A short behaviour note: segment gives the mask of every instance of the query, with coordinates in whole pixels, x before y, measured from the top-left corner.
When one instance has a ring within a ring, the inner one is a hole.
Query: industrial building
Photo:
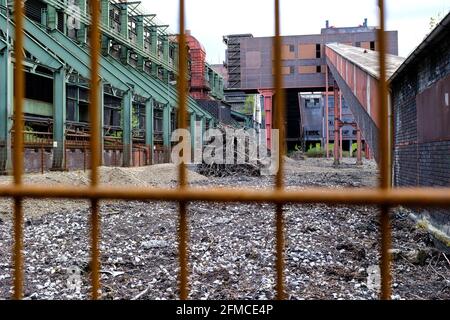
[[[325,53],[326,43],[340,43],[362,48],[366,50],[377,50],[379,45],[377,40],[375,27],[370,27],[366,18],[361,26],[338,28],[330,25],[329,20],[319,34],[313,35],[282,36],[282,64],[283,84],[286,89],[287,146],[291,149],[298,145],[303,143],[304,132],[302,130],[299,102],[299,92],[310,92],[325,93],[333,86],[333,77],[328,71]],[[250,34],[224,35],[224,41],[227,46],[225,66],[228,72],[228,81],[225,94],[226,99],[242,92],[249,93],[259,93],[264,96],[265,127],[269,132],[272,127],[272,116],[275,111],[274,100],[273,80],[274,70],[272,69],[273,51],[272,37],[254,37]],[[386,31],[389,54],[398,55],[398,31]],[[319,123],[320,119],[310,120]],[[309,123],[303,124],[308,127]]]
[[[168,161],[171,129],[176,127],[177,107],[176,82],[178,41],[170,32],[167,26],[158,21],[155,14],[144,13],[139,8],[139,2],[125,2],[114,0],[101,0],[101,42],[102,52],[100,68],[103,130],[102,135],[103,165],[125,166],[142,165]],[[89,153],[87,149],[90,133],[88,113],[89,97],[88,79],[90,74],[89,55],[88,16],[89,7],[85,0],[69,5],[62,1],[30,0],[25,2],[26,91],[25,96],[25,162],[27,171],[46,170],[82,169],[88,166]],[[12,16],[12,4],[5,0],[0,0],[0,76],[1,80],[0,97],[0,149],[0,171],[7,172],[11,169],[11,151],[14,145],[11,136],[12,122],[14,48],[12,44],[15,28]],[[208,80],[208,89],[204,97],[221,100],[223,93],[223,82],[219,74],[203,62],[200,66],[191,63],[191,90],[193,98],[189,98],[189,119],[193,131],[196,120],[202,124],[202,130],[214,125],[218,121],[195,101],[197,86],[197,69],[204,70]],[[193,47],[190,55],[195,58],[198,53]]]
[[[301,128],[302,140],[304,143],[303,149],[306,151],[319,145],[321,149],[324,149],[326,144],[326,129],[327,131],[325,106],[327,100],[325,94],[321,93],[317,94],[300,93],[299,95],[300,107],[300,117],[299,119]],[[343,151],[347,151],[351,157],[355,150],[353,146],[357,141],[357,133],[356,124],[352,113],[346,101],[339,94],[339,103],[341,107],[339,118],[343,121],[344,125],[339,128],[340,132],[340,141],[338,141],[340,148],[340,157],[342,158]],[[328,136],[331,137],[329,142],[334,143],[333,137],[334,133],[334,96],[328,96]],[[364,151],[365,144],[362,139],[362,145]],[[366,152],[368,157],[370,155]]]

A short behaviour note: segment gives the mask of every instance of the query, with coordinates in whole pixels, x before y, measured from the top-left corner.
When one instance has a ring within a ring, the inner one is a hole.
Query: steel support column
[[[328,65],[326,68],[326,80],[325,99],[325,120],[326,118],[325,125],[325,143],[326,157],[329,158],[329,91],[328,93],[329,87],[329,80]]]
[[[266,140],[267,148],[271,150],[272,144],[271,138],[272,130],[272,117],[273,99],[274,91],[272,90],[260,90],[260,93],[263,97],[264,104],[265,120]]]
[[[153,123],[154,119],[154,102],[153,98],[151,98],[146,101],[145,106],[145,143],[148,149],[150,154],[149,155],[150,158],[148,163],[146,164],[153,164],[153,159],[154,137],[154,127]]]
[[[100,138],[99,136],[100,144],[100,164],[98,165],[103,165],[104,161],[104,86],[102,82],[100,80],[100,83],[98,93],[98,98],[99,108],[98,112],[99,112],[99,122],[100,127],[99,130]]]
[[[137,46],[143,50],[144,50],[144,17],[142,16],[137,16],[136,19],[136,31],[137,35],[136,42]],[[138,54],[137,66],[140,70],[144,70],[144,64],[145,60],[144,60],[143,56]]]
[[[362,148],[361,135],[361,131],[359,127],[358,126],[356,130],[357,132],[357,160],[356,165],[361,165],[363,164],[362,159]]]
[[[170,43],[169,38],[166,34],[162,39],[163,51],[163,58],[164,62],[169,63],[169,59]],[[163,71],[163,81],[166,85],[169,81],[169,72],[168,70],[164,68]]]
[[[120,4],[120,18],[121,26],[120,33],[125,39],[129,39],[128,20],[128,5],[126,4]],[[121,46],[121,51],[120,56],[122,63],[127,64],[129,60],[129,56],[128,52],[129,52],[128,48],[124,46]]]
[[[335,166],[339,165],[340,161],[339,160],[339,134],[340,130],[339,125],[339,90],[336,83],[334,85],[334,164]]]
[[[353,140],[350,140],[349,143],[350,147],[349,148],[349,155],[351,159],[353,156]]]
[[[151,44],[150,49],[152,54],[156,56],[158,56],[158,38],[157,27],[155,26],[150,26],[150,38]],[[156,77],[158,76],[158,65],[153,61],[152,60],[151,70],[151,74]]]
[[[365,156],[367,160],[370,160],[372,158],[371,155],[371,151],[369,146],[367,142],[367,139],[365,142]]]
[[[11,119],[13,99],[13,69],[8,49],[7,47],[0,51],[0,79],[3,79],[0,82],[0,174],[7,174],[11,168],[11,133],[12,123]]]
[[[80,28],[77,33],[77,40],[83,44],[87,42],[87,37],[86,26],[84,23],[80,22]],[[80,11],[80,15],[85,16],[86,16],[87,11],[86,8],[86,0],[78,0],[78,6]]]
[[[205,136],[206,128],[206,119],[203,115],[201,118],[200,125],[201,123],[200,133],[201,131],[201,139],[202,143],[204,142],[203,137]]]
[[[171,143],[171,114],[171,109],[170,105],[165,105],[163,109],[163,144],[166,154],[166,159],[168,159],[167,157],[170,151]]]
[[[54,72],[53,83],[53,157],[52,170],[64,170],[65,146],[65,132],[66,110],[66,85],[65,80],[66,74],[65,69],[63,66],[61,69]]]
[[[101,0],[101,23],[108,28],[110,28],[110,0]],[[110,48],[110,40],[108,36],[103,35],[101,36],[102,40],[102,50],[103,54],[109,54]]]
[[[195,146],[196,138],[196,125],[197,117],[195,113],[193,112],[191,113],[190,114],[190,125],[191,143],[191,149],[192,151],[191,153],[194,157],[195,153],[195,149],[196,145]]]
[[[47,7],[47,26],[50,30],[57,29],[58,25],[58,21],[56,8],[52,5],[48,4]]]
[[[342,161],[343,153],[343,138],[342,134],[343,130],[342,126],[340,126],[339,135],[339,157]],[[342,122],[342,94],[340,90],[339,95],[339,118]]]
[[[132,114],[133,110],[132,103],[132,94],[131,89],[124,94],[122,108],[123,106],[122,116],[123,114],[123,132],[122,136],[123,150],[123,166],[126,167],[132,166]]]

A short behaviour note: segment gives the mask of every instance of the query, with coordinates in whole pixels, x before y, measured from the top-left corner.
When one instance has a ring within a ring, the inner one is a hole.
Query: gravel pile
[[[286,231],[286,288],[289,299],[377,299],[379,289],[378,250],[379,228],[376,208],[365,206],[357,207],[314,205],[285,205]],[[274,299],[274,206],[269,204],[239,204],[193,203],[189,205],[190,249],[190,299]],[[116,202],[102,204],[101,270],[103,299],[174,299],[178,297],[177,276],[178,267],[177,244],[177,204],[157,202]],[[27,217],[25,231],[25,294],[28,299],[89,299],[89,210],[79,207],[69,208],[47,214]],[[443,254],[436,251],[429,236],[411,223],[406,210],[397,208],[393,214],[393,299],[450,299],[450,265]],[[359,169],[346,160],[340,171],[330,167],[332,160],[309,159],[288,163],[285,182],[289,188],[317,186],[332,188],[374,186],[376,182],[376,166],[369,162]],[[8,298],[11,294],[11,221],[2,218],[0,225],[0,298]],[[221,186],[261,189],[271,186],[274,177],[243,177],[199,179],[191,184],[206,189]],[[165,183],[172,186],[175,175],[166,177]],[[134,174],[141,180],[142,174]]]
[[[143,167],[123,168],[119,167],[99,167],[100,183],[109,186],[134,186],[151,187],[175,185],[178,175],[178,170],[176,166],[172,164],[162,164],[153,166]],[[69,172],[48,172],[44,174],[30,174],[24,175],[24,183],[28,184],[76,186],[88,186],[90,182],[89,171],[71,171]],[[27,215],[31,217],[38,217],[45,214],[65,211],[69,211],[75,209],[89,209],[89,202],[82,200],[63,200],[46,199],[45,201],[39,200],[24,200],[24,209]],[[13,201],[10,199],[0,198],[0,219],[9,220],[11,216]],[[188,181],[192,183],[208,180],[207,178],[197,173],[188,170]],[[9,176],[0,176],[0,184],[7,184],[12,183],[13,179]]]

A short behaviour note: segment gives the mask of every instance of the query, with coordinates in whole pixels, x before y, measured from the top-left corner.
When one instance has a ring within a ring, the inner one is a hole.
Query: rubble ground
[[[286,228],[285,272],[286,291],[288,299],[377,299],[379,290],[379,228],[377,207],[328,206],[320,204],[302,205],[284,205]],[[190,299],[274,299],[275,274],[274,267],[274,206],[270,204],[212,203],[189,203],[189,223]],[[178,298],[177,204],[164,202],[128,202],[110,201],[101,203],[101,278],[103,299],[174,299]],[[25,299],[90,299],[89,238],[89,210],[87,201],[27,200],[25,207],[24,253],[25,265]],[[450,299],[450,264],[446,255],[434,249],[432,238],[408,219],[408,209],[398,208],[392,211],[393,299]],[[361,167],[354,166],[355,159],[346,159],[340,168],[333,168],[331,159],[294,160],[287,158],[285,177],[287,188],[325,187],[330,188],[357,187],[375,187],[377,183],[377,169],[374,162],[368,161]],[[140,168],[102,168],[102,182],[110,184],[175,187],[176,183],[176,169],[172,164]],[[12,229],[10,200],[2,199],[0,203],[0,298],[7,299],[12,295],[12,270],[11,261]],[[224,178],[209,178],[190,172],[191,185],[207,189],[220,186],[262,189],[273,185],[273,177],[232,176]],[[81,172],[51,173],[41,175],[26,175],[25,183],[42,183],[84,185],[88,183],[88,174]],[[0,183],[8,183],[11,179],[1,176]]]

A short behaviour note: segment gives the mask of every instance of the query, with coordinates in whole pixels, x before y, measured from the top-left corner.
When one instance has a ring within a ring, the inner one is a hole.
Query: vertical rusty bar
[[[100,163],[100,128],[99,109],[104,106],[99,106],[99,97],[98,93],[100,88],[99,65],[98,67],[100,35],[99,28],[100,0],[90,0],[91,10],[90,43],[91,66],[90,93],[90,103],[89,114],[91,122],[90,148],[91,154],[91,186],[95,188],[98,184],[98,167]],[[99,255],[99,241],[100,223],[98,199],[91,199],[91,271],[92,299],[99,299],[100,282],[99,271],[100,266]]]
[[[329,158],[329,106],[328,108],[329,100],[329,92],[328,94],[329,85],[328,68],[328,64],[326,67],[326,88],[325,95],[326,93],[325,100],[325,115],[326,141],[325,145],[326,151],[326,157]]]
[[[334,165],[339,165],[339,114],[339,90],[337,86],[337,83],[335,81],[334,86]]]
[[[41,156],[41,174],[44,174],[44,148],[42,143],[41,146],[40,150]]]
[[[179,106],[178,119],[178,128],[186,128],[187,108],[187,47],[185,31],[185,0],[179,0],[179,42],[178,59],[179,65],[178,88],[178,102]],[[187,248],[188,242],[187,203],[184,201],[180,201],[179,206],[179,232],[178,236],[179,240],[179,252],[180,274],[180,300],[186,300],[189,294],[188,283],[188,255]],[[186,170],[184,161],[181,161],[179,165],[179,189],[183,189],[187,187]]]
[[[15,92],[14,99],[14,121],[13,125],[14,135],[13,164],[13,168],[14,184],[18,186],[22,185],[23,161],[23,105],[25,81],[24,74],[22,66],[24,58],[23,43],[24,45],[23,24],[23,12],[22,1],[14,0],[14,20],[16,27],[14,49],[15,59],[14,82],[14,88]],[[13,264],[14,268],[13,273],[14,284],[13,293],[13,299],[22,299],[23,295],[23,209],[21,197],[14,197],[14,231]]]
[[[67,162],[67,143],[68,142],[64,141],[64,146],[65,144],[64,149],[64,170],[67,171],[68,171]]]
[[[339,158],[342,159],[343,155],[343,138],[342,134],[343,130],[342,126],[340,126],[339,133]],[[339,118],[342,122],[342,93],[343,92],[339,91]]]
[[[278,146],[279,150],[278,157],[278,171],[276,177],[276,190],[283,190],[284,186],[283,174],[284,168],[285,143],[284,139],[285,135],[285,100],[281,67],[281,47],[282,43],[280,25],[280,0],[275,0],[274,4],[275,26],[274,49],[274,65],[275,73],[274,77],[275,91],[275,95],[276,127],[279,131],[279,135]],[[284,223],[283,208],[282,204],[277,204],[276,207],[276,296],[279,301],[285,298],[284,280]]]
[[[379,61],[380,69],[379,80],[380,104],[379,108],[380,112],[380,136],[379,147],[381,152],[380,163],[380,188],[387,191],[390,187],[390,169],[389,134],[387,90],[386,71],[386,55],[385,20],[385,0],[378,0],[380,19],[379,23],[381,27],[377,30],[379,45]],[[381,244],[381,299],[390,299],[391,295],[391,284],[390,261],[389,250],[391,242],[391,237],[389,213],[389,207],[386,205],[382,205],[380,212]]]

